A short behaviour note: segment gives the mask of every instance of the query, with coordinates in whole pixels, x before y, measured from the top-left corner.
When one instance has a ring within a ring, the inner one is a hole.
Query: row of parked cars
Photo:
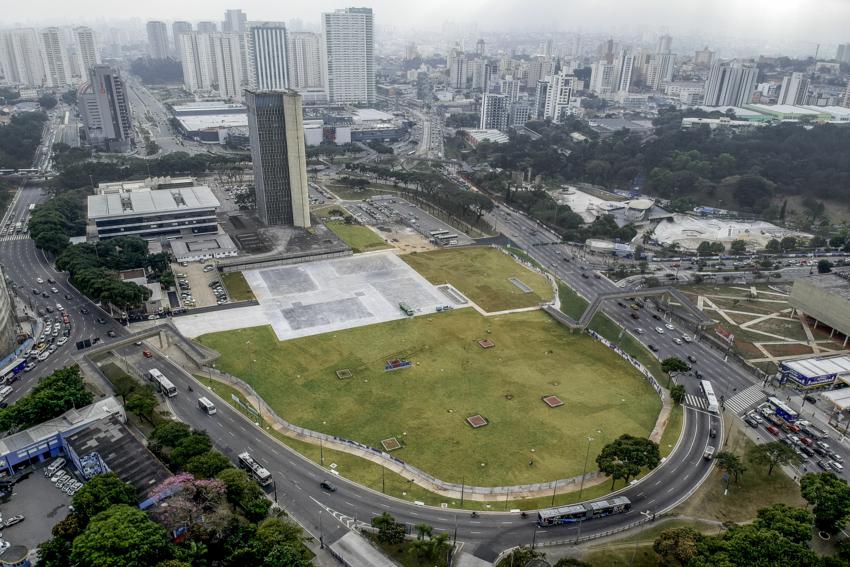
[[[73,496],[84,484],[80,482],[69,473],[64,470],[66,460],[60,457],[54,461],[45,469],[44,474],[56,488],[68,495]]]
[[[824,440],[828,438],[826,434],[815,427],[808,421],[802,420],[792,423],[786,423],[776,417],[771,404],[764,402],[744,417],[744,422],[755,429],[763,425],[768,432],[793,449],[802,460],[814,459],[818,467],[824,470],[832,470],[839,473],[843,471],[843,457],[832,449]]]

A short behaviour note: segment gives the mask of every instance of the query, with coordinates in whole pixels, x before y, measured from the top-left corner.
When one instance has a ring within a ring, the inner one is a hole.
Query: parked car
[[[9,527],[21,522],[26,518],[22,515],[14,515],[7,519],[4,523],[4,527]]]

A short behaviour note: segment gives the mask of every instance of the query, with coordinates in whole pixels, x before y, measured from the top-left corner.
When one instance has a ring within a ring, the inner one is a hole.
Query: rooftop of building
[[[175,177],[166,176],[162,177],[150,177],[143,180],[137,180],[99,183],[95,191],[96,194],[116,193],[149,189],[163,189],[179,187],[189,187],[195,185],[195,179],[191,177]]]
[[[465,133],[477,142],[487,141],[494,143],[507,143],[509,140],[509,136],[503,132],[493,129],[464,129]]]
[[[129,430],[120,420],[113,416],[107,419],[101,420],[86,428],[68,437],[68,443],[77,455],[81,456],[96,452],[111,471],[124,481],[133,485],[140,497],[172,475],[165,467]]]
[[[240,113],[224,114],[181,115],[176,118],[187,132],[192,132],[213,129],[247,127],[248,123],[247,110]]]
[[[651,131],[653,127],[650,121],[640,120],[638,121],[621,118],[594,118],[588,122],[591,128],[598,132],[604,133],[615,132],[619,130],[624,129],[635,132],[642,133]]]
[[[802,375],[812,377],[834,374],[838,375],[848,373],[850,373],[850,355],[841,355],[843,356],[828,357],[808,358],[799,360],[783,361],[782,365],[797,372]]]
[[[208,186],[195,186],[170,189],[151,190],[146,188],[122,193],[115,193],[89,196],[87,200],[88,208],[88,218],[94,220],[102,218],[143,215],[141,214],[170,213],[188,210],[218,208],[220,203]]]
[[[123,409],[116,397],[108,397],[82,408],[69,410],[58,417],[0,439],[0,456],[23,449],[50,438],[60,433],[88,424],[96,422],[112,415],[119,415],[123,418]]]
[[[354,110],[352,114],[353,118],[356,122],[379,121],[390,121],[394,119],[393,115],[376,109],[366,108]]]
[[[219,234],[214,234],[198,235],[170,241],[172,251],[176,257],[184,256],[197,252],[222,251],[231,251],[237,249],[231,238],[224,232]]]
[[[817,107],[806,108],[808,107],[781,104],[773,105],[759,104],[755,103],[746,105],[746,108],[762,113],[775,114],[789,114],[810,115],[814,116],[827,113]]]
[[[812,285],[825,290],[833,294],[838,295],[847,300],[850,300],[850,269],[833,268],[832,272],[821,274],[813,274],[799,280],[803,283]]]
[[[202,101],[182,104],[173,105],[173,112],[177,115],[184,115],[202,112],[202,113],[217,112],[246,112],[246,107],[238,103],[229,103],[222,101]]]

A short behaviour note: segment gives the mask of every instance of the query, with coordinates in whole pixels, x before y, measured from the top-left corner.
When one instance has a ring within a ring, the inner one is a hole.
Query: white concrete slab
[[[373,546],[363,537],[353,531],[349,531],[341,538],[329,546],[335,553],[342,557],[345,562],[353,567],[397,567],[396,563],[391,560]]]
[[[262,308],[256,305],[247,307],[215,311],[197,314],[174,317],[172,321],[181,333],[187,337],[194,338],[204,334],[267,325],[268,321]]]
[[[244,276],[259,302],[266,323],[271,324],[280,341],[405,318],[405,314],[398,308],[401,302],[410,306],[417,314],[434,313],[437,307],[449,303],[444,295],[434,286],[389,250],[317,262],[244,271]]]

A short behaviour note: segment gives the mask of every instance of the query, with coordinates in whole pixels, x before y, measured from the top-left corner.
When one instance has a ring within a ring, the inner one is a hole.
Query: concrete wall
[[[793,285],[789,303],[796,309],[817,320],[837,330],[846,335],[850,335],[850,301],[804,280],[796,280]]]

